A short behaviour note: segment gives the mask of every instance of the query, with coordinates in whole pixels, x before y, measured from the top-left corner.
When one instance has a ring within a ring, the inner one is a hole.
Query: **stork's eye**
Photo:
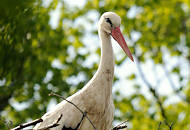
[[[113,25],[110,19],[109,18],[105,18],[107,23],[109,23],[111,26],[112,28]]]

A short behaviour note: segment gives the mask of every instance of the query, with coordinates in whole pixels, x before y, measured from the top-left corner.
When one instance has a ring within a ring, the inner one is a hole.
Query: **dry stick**
[[[124,128],[127,128],[127,125],[123,125],[125,123],[129,120],[125,121],[120,124],[114,127],[112,130],[119,130],[119,129],[124,129]],[[122,126],[121,126],[122,125]]]
[[[25,128],[29,126],[36,125],[38,123],[43,122],[43,119],[39,118],[41,119],[37,119],[27,123],[23,124],[20,125],[10,130],[19,130]]]
[[[52,124],[43,128],[37,129],[40,130],[47,130],[51,128],[59,126],[61,124],[58,124],[62,117],[62,114],[61,114],[55,123]]]
[[[76,107],[83,115],[84,116],[88,119],[92,126],[93,126],[94,130],[96,130],[95,126],[94,125],[87,115],[86,112],[84,112],[76,105],[70,101],[64,98],[64,97],[57,94],[53,92],[52,92],[48,95],[51,96],[56,96],[63,99],[64,100]]]
[[[113,130],[117,130],[127,128],[127,125],[122,126],[114,127]]]

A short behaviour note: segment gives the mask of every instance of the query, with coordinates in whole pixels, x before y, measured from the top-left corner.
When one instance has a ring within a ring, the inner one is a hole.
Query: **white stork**
[[[124,51],[129,57],[133,62],[133,58],[121,33],[120,28],[121,19],[116,13],[110,12],[105,12],[101,17],[98,23],[98,31],[101,42],[101,57],[100,64],[97,71],[90,81],[79,91],[66,99],[70,101],[79,107],[82,111],[87,113],[87,115],[97,130],[110,130],[112,126],[112,123],[114,115],[114,106],[112,96],[112,85],[114,73],[114,59],[111,41],[111,36],[118,42]],[[64,100],[62,102],[55,106],[55,108],[42,116],[43,121],[35,126],[34,129],[39,129],[49,125],[56,121],[61,114],[63,115],[59,123],[60,125],[50,129],[59,130],[94,130],[92,124],[85,117],[83,120],[83,115],[76,107]]]

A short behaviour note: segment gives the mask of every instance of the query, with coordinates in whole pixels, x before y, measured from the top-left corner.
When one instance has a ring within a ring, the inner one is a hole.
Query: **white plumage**
[[[66,99],[72,102],[80,108],[83,112],[87,112],[87,115],[90,119],[96,128],[96,130],[110,130],[112,126],[112,123],[114,115],[114,106],[112,96],[112,86],[114,71],[114,60],[112,47],[111,42],[111,36],[118,42],[129,57],[133,60],[128,48],[120,31],[119,28],[121,21],[120,17],[116,14],[112,12],[105,12],[101,17],[98,24],[98,31],[101,42],[101,59],[100,64],[97,71],[91,80],[79,91]],[[60,125],[51,129],[58,130],[74,130],[80,122],[83,116],[81,112],[75,107],[71,104],[64,100],[56,106],[53,110],[48,112],[42,117],[43,121],[35,126],[34,129],[39,129],[51,124],[56,121],[61,114],[63,115],[59,123]],[[85,117],[77,130],[94,130],[94,129],[90,122]]]

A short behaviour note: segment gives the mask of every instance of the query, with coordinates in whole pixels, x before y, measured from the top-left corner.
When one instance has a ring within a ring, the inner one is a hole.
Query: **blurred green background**
[[[134,130],[170,129],[167,125],[173,124],[172,128],[175,130],[190,130],[190,36],[190,0],[88,0],[19,0],[15,1],[11,0],[1,0],[0,3],[0,129],[8,129],[18,125],[40,117],[57,103],[61,101],[59,98],[47,96],[52,91],[67,97],[81,89],[93,75],[98,67],[100,52],[100,45],[97,33],[97,23],[100,16],[107,11],[112,11],[117,13],[122,18],[122,24],[121,29],[135,58],[134,64],[127,58],[119,47],[114,42],[113,45],[116,56],[116,65],[113,92],[116,110],[113,125],[116,125],[122,121],[129,120],[127,124],[129,129]],[[158,122],[163,122],[160,126]]]

